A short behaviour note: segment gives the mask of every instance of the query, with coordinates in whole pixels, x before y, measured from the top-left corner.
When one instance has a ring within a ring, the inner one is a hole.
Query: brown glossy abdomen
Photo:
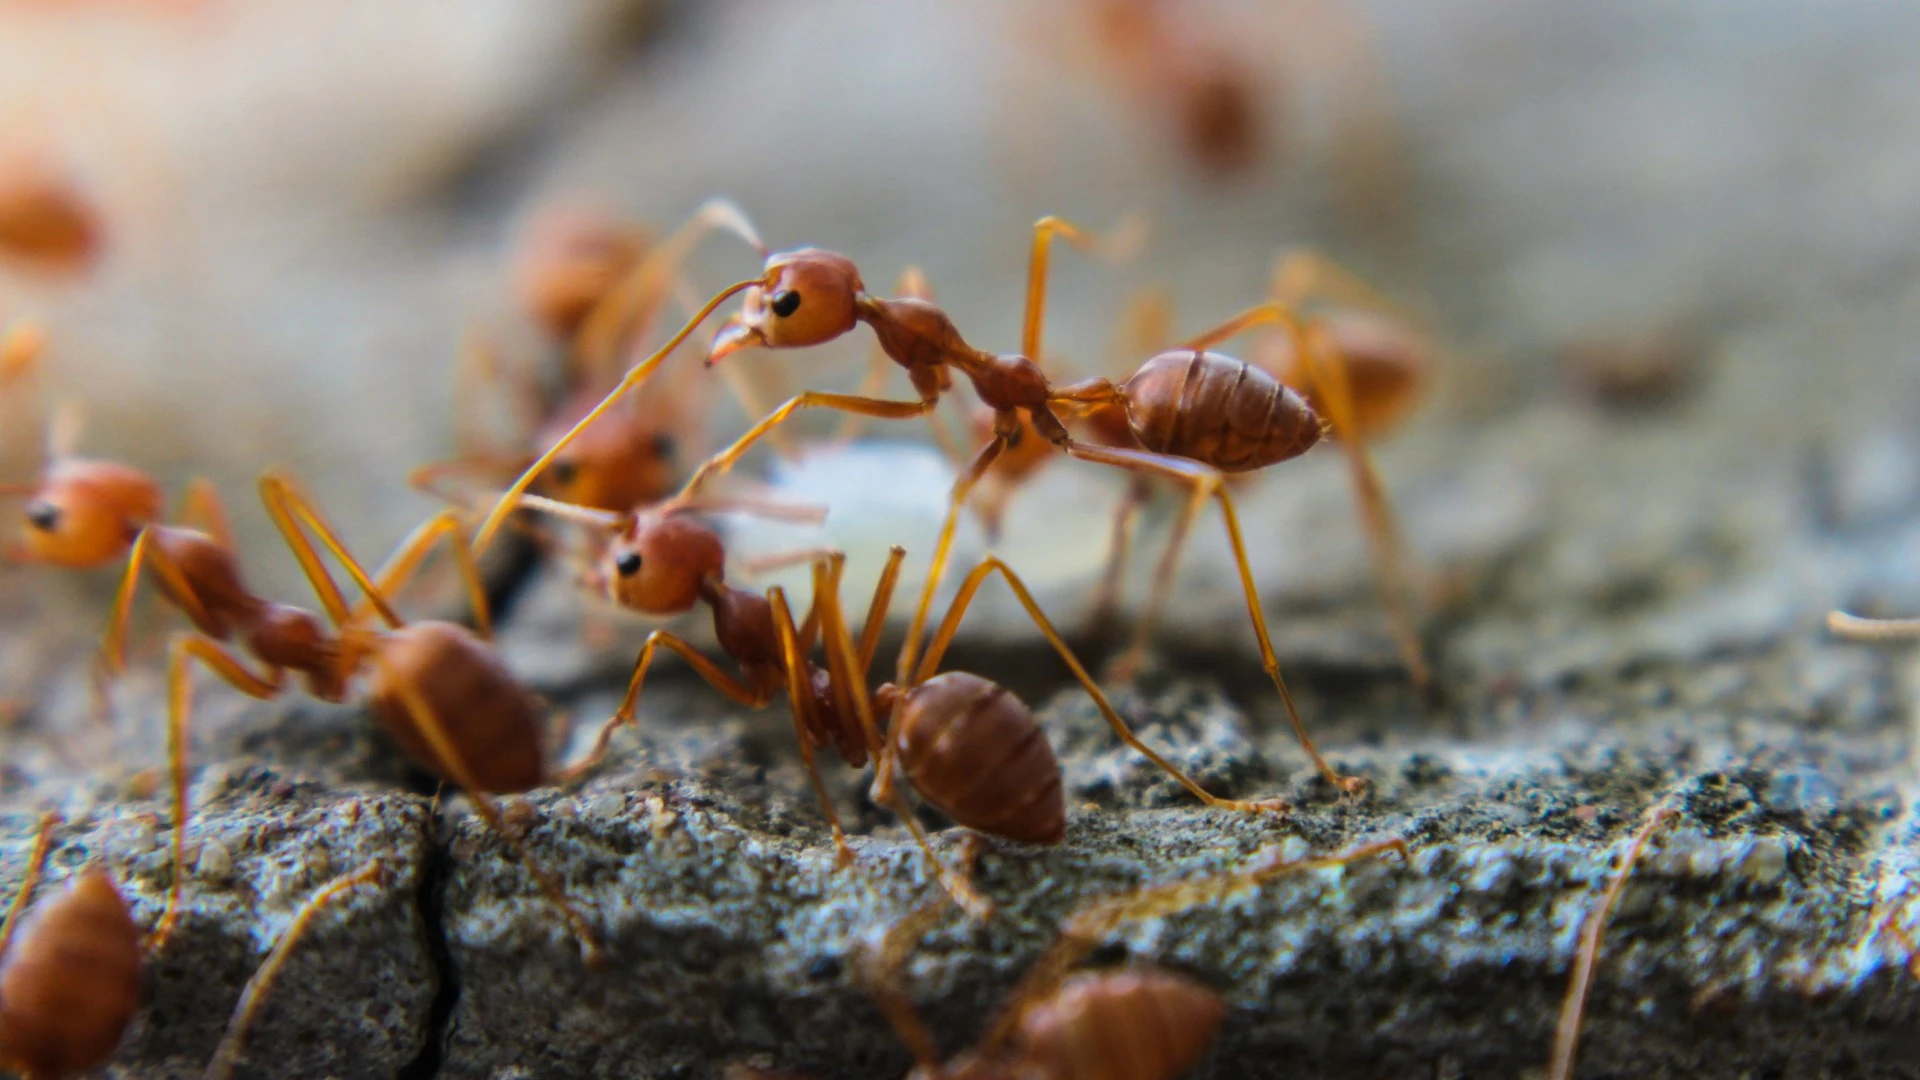
[[[1188,978],[1150,969],[1078,974],[1066,980],[1051,996],[1027,1008],[1020,1020],[1016,1037],[1027,1072],[1054,1080],[1172,1080],[1193,1066],[1207,1050],[1227,1009],[1217,994]]]
[[[37,906],[14,938],[15,944],[0,966],[0,1060],[34,1078],[60,1078],[88,1070],[106,1061],[114,1053],[139,1004],[141,948],[139,931],[109,874],[97,869],[83,873],[63,892]]]
[[[1060,773],[1052,748],[1025,704],[1004,687],[966,672],[945,672],[915,687],[906,697],[894,739],[905,772],[921,795],[963,826],[987,834],[1024,843],[1055,844],[1064,839],[1064,803]]]
[[[518,793],[540,785],[545,778],[539,707],[506,668],[496,653],[470,632],[454,624],[430,621],[412,624],[384,635],[371,691],[377,718],[403,751],[437,775],[452,781],[453,776],[419,731],[393,681],[402,678],[410,680],[431,709],[477,785],[486,793]]]
[[[1183,350],[1163,353],[1151,358],[1121,387],[1128,401],[1128,418],[1135,437],[1147,450],[1200,461],[1224,472],[1249,472],[1295,457],[1312,447],[1322,435],[1321,421],[1304,399],[1263,370],[1223,354]]]

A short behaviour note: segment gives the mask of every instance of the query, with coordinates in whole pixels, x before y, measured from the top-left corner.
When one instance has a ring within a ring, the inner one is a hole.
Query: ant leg
[[[791,611],[783,590],[776,586],[767,592],[773,620],[780,645],[791,713],[802,758],[817,796],[830,823],[839,865],[844,867],[853,864],[854,854],[846,841],[844,831],[816,760],[814,750],[814,732],[821,730],[811,689],[806,680],[808,666],[798,644]],[[815,596],[817,611],[820,598]]]
[[[309,509],[310,503],[295,491],[289,478],[277,472],[268,472],[261,477],[258,485],[260,496],[270,518],[283,537],[328,614],[337,626],[345,626],[351,621],[350,610],[344,596],[321,560],[315,546],[300,527],[301,519],[327,537],[331,531],[317,524]],[[376,606],[393,627],[401,625],[399,618],[383,600],[376,600]]]
[[[1580,936],[1581,942],[1557,1027],[1554,1050],[1548,1073],[1550,1080],[1571,1080],[1586,1001],[1591,988],[1601,942],[1610,914],[1643,850],[1652,837],[1678,810],[1664,799],[1649,810],[1641,826],[1632,836],[1619,865],[1596,907],[1584,924]]]
[[[1232,549],[1262,660],[1262,666],[1275,686],[1300,741],[1324,777],[1338,789],[1352,795],[1366,790],[1365,779],[1341,775],[1321,756],[1307,732],[1279,669],[1248,558],[1234,503],[1219,472],[1196,461],[1138,450],[1101,447],[1074,441],[1064,447],[1069,454],[1080,459],[1174,479],[1193,485],[1196,502],[1209,495],[1219,500],[1224,525]]]
[[[185,875],[185,845],[190,811],[186,760],[191,697],[190,666],[195,659],[231,686],[252,697],[266,701],[278,696],[284,688],[284,671],[271,667],[265,676],[253,674],[230,650],[204,635],[186,633],[174,637],[168,668],[168,759],[174,806],[172,853],[172,876],[164,911],[149,941],[155,950],[165,945],[177,923]]]
[[[116,594],[108,627],[102,641],[101,664],[108,678],[124,670],[126,633],[142,567],[149,564],[164,582],[172,600],[197,625],[210,625],[212,618],[179,567],[151,542],[151,528],[144,528],[136,538],[129,556],[127,568]]]
[[[5,957],[15,930],[30,901],[32,892],[42,876],[51,847],[53,830],[62,822],[61,814],[50,811],[42,815],[25,874],[5,917],[4,923],[0,925],[0,959]]]
[[[863,623],[857,651],[857,672],[864,681],[870,671],[885,626],[886,614],[896,587],[906,553],[903,547],[897,545],[890,548],[889,557],[883,568]]]
[[[1025,1003],[1051,990],[1100,945],[1102,940],[1128,922],[1167,917],[1202,905],[1220,903],[1237,894],[1282,876],[1348,865],[1393,852],[1404,862],[1410,859],[1409,848],[1403,839],[1392,838],[1356,846],[1341,853],[1288,860],[1254,855],[1247,868],[1140,888],[1088,902],[1067,918],[1055,943],[1028,970],[982,1044],[990,1045],[1010,1032]]]
[[[1144,478],[1136,477],[1129,481],[1127,490],[1115,510],[1109,557],[1091,609],[1090,624],[1096,630],[1106,626],[1118,612],[1121,605],[1123,580],[1139,511],[1151,495],[1151,490]]]
[[[989,574],[1000,573],[1032,620],[1093,701],[1115,734],[1125,743],[1169,775],[1211,808],[1250,813],[1288,813],[1292,806],[1283,800],[1235,800],[1216,797],[1138,738],[1058,632],[1018,575],[997,556],[987,555],[964,580],[910,686],[924,682],[934,674],[967,609]]]
[[[382,677],[393,687],[419,733],[431,749],[434,758],[445,770],[450,780],[467,794],[479,814],[491,829],[505,840],[580,942],[588,967],[600,967],[606,962],[606,956],[590,926],[568,898],[560,883],[535,859],[520,837],[508,829],[493,798],[478,785],[432,706],[417,686],[403,674],[392,669],[383,658],[376,656],[375,663],[380,666]]]
[[[877,397],[883,389],[892,364],[891,359],[877,340],[869,347],[867,368],[856,390],[858,397]],[[901,272],[893,287],[894,296],[932,301],[933,292],[921,268],[910,265]],[[860,414],[848,414],[841,422],[829,445],[838,447],[853,442],[863,434],[868,418]],[[950,450],[951,440],[937,418],[937,412],[929,412],[928,422],[936,440],[944,450]]]
[[[1311,248],[1293,248],[1283,253],[1275,262],[1269,291],[1278,303],[1295,307],[1314,299],[1324,299],[1344,307],[1369,309],[1387,314],[1398,314],[1400,309],[1357,275],[1334,260]]]
[[[448,487],[447,478],[492,474],[522,468],[528,459],[526,454],[501,453],[493,455],[463,455],[457,458],[429,462],[411,469],[407,476],[408,485],[415,490],[457,506],[466,506],[469,498]]]
[[[657,649],[664,647],[680,655],[699,676],[728,698],[747,708],[758,709],[768,704],[767,696],[757,692],[723,670],[683,639],[666,630],[656,630],[650,633],[638,655],[626,693],[614,715],[602,726],[588,755],[581,761],[563,770],[557,778],[563,783],[573,780],[594,768],[602,760],[615,730],[635,723],[642,686]]]
[[[1388,497],[1357,424],[1345,362],[1334,351],[1326,331],[1317,325],[1309,335],[1308,348],[1300,355],[1310,384],[1318,389],[1337,440],[1346,457],[1368,538],[1376,578],[1385,600],[1391,632],[1415,688],[1423,692],[1430,686],[1431,676],[1410,604],[1410,591],[1403,540]]]
[[[189,483],[179,520],[182,524],[199,529],[214,539],[219,546],[230,551],[235,550],[231,522],[223,501],[214,485],[204,477],[197,477]]]
[[[726,199],[711,199],[701,205],[680,227],[656,245],[591,309],[577,333],[573,358],[577,375],[586,386],[610,380],[624,340],[642,340],[662,305],[673,281],[695,245],[708,233],[717,229],[737,235],[764,257],[768,249],[743,211]]]
[[[1292,308],[1276,301],[1266,301],[1244,310],[1217,326],[1182,343],[1179,348],[1183,350],[1203,351],[1251,329],[1272,324],[1280,324],[1292,338],[1297,352],[1303,355],[1307,349],[1304,324]]]
[[[541,473],[587,428],[599,419],[631,390],[646,380],[665,358],[680,346],[700,323],[730,297],[760,283],[758,277],[734,283],[715,294],[661,347],[630,369],[603,399],[529,465],[500,497],[476,534],[473,545],[475,556],[483,553],[505,520]]]
[[[372,596],[390,598],[396,595],[417,572],[434,545],[444,540],[448,545],[463,584],[478,634],[482,639],[491,640],[492,626],[484,582],[470,547],[464,526],[455,511],[443,511],[416,528],[397,548],[375,575],[375,590],[352,609],[348,618],[357,623],[373,611]]]
[[[1145,241],[1145,221],[1138,218],[1124,219],[1108,238],[1102,238],[1051,214],[1035,221],[1029,261],[1027,289],[1020,354],[1040,364],[1046,292],[1052,244],[1057,235],[1083,250],[1098,251],[1104,248],[1109,257],[1119,260],[1127,258]]]
[[[845,687],[853,701],[855,712],[870,746],[881,747],[875,764],[876,778],[870,793],[875,801],[893,811],[908,828],[923,853],[935,877],[959,906],[977,920],[984,920],[992,915],[993,904],[978,892],[971,880],[972,854],[966,855],[966,863],[956,873],[941,862],[914,810],[892,779],[894,743],[881,740],[864,674],[852,668],[858,658],[856,648],[839,607],[837,595],[831,593],[823,599],[823,629],[829,673],[836,687]],[[969,840],[968,852],[975,850]]]
[[[1827,625],[1830,632],[1844,639],[1854,641],[1884,641],[1909,640],[1920,636],[1920,619],[1877,619],[1863,618],[1839,611],[1833,611],[1828,614]]]
[[[929,414],[937,402],[924,400],[908,402],[868,398],[851,395],[808,391],[793,397],[751,428],[730,446],[701,465],[683,487],[679,499],[690,498],[709,480],[728,471],[747,450],[799,409],[814,407],[829,408],[886,419],[906,419]]]
[[[207,1080],[225,1080],[230,1076],[243,1046],[245,1032],[292,951],[314,918],[336,897],[364,885],[383,883],[387,877],[385,865],[376,860],[356,871],[339,877],[314,893],[298,910],[277,942],[243,989],[221,1041],[205,1073]]]

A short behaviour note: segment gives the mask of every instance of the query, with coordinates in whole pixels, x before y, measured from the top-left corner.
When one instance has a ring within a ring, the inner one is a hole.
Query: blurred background
[[[308,596],[251,492],[262,468],[282,464],[306,481],[363,554],[382,552],[438,504],[406,487],[407,470],[456,451],[455,364],[476,337],[538,364],[557,355],[517,302],[513,261],[542,209],[573,205],[663,231],[714,194],[736,199],[775,249],[814,243],[852,254],[876,291],[916,264],[974,344],[1016,349],[1031,222],[1050,212],[1100,230],[1134,214],[1150,224],[1145,249],[1120,266],[1066,252],[1056,258],[1047,339],[1062,371],[1120,373],[1114,332],[1136,287],[1165,288],[1178,334],[1211,325],[1262,296],[1277,253],[1308,245],[1354,269],[1403,310],[1434,350],[1434,394],[1380,453],[1418,555],[1441,579],[1478,580],[1547,532],[1558,546],[1528,567],[1578,589],[1581,569],[1650,532],[1698,530],[1698,508],[1752,495],[1735,530],[1809,515],[1728,479],[1774,468],[1841,476],[1840,499],[1896,508],[1912,498],[1914,237],[1920,216],[1920,74],[1909,60],[1920,12],[1900,5],[1632,0],[1376,0],[1363,4],[1197,0],[678,2],[671,0],[7,0],[0,4],[0,161],[50,170],[98,215],[98,259],[63,273],[0,258],[0,319],[31,315],[48,326],[47,396],[85,405],[80,450],[154,470],[175,504],[187,477],[210,476],[235,512],[249,576],[269,594]],[[1280,632],[1294,652],[1392,665],[1382,621],[1317,640],[1314,615],[1373,602],[1360,536],[1337,458],[1319,452],[1258,481],[1244,496],[1268,600],[1301,616]],[[1056,465],[1013,504],[1002,546],[1075,619],[1101,564],[1120,477]],[[99,626],[114,575],[6,567],[8,697],[21,697]],[[834,500],[837,543],[925,547],[946,480],[899,457],[890,475],[924,478],[878,498],[871,473],[804,489]],[[1868,584],[1806,560],[1769,586],[1811,611],[1870,592],[1879,603],[1920,602],[1920,575],[1893,536],[1877,547]],[[740,359],[767,391],[853,386],[867,354],[866,331],[817,352]],[[1231,587],[1213,519],[1200,526],[1176,624],[1208,630]],[[705,245],[687,268],[696,295],[755,272],[759,256],[724,236]],[[690,443],[730,439],[747,417],[715,391]],[[9,481],[34,467],[14,437]],[[73,638],[50,631],[70,609],[83,613]],[[1150,520],[1142,551],[1156,551],[1165,512]],[[915,425],[868,435],[920,440]],[[764,452],[740,472],[768,475]]]

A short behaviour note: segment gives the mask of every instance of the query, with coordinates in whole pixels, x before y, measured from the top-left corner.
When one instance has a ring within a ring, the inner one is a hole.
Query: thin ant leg
[[[465,505],[468,499],[447,484],[448,478],[469,477],[486,477],[524,467],[529,457],[524,453],[501,453],[492,455],[464,455],[458,458],[429,462],[415,467],[407,473],[407,484],[415,490],[455,505]]]
[[[1105,625],[1121,606],[1123,581],[1139,512],[1151,495],[1151,489],[1145,478],[1135,477],[1130,480],[1126,491],[1115,510],[1109,557],[1091,609],[1091,622],[1096,628]],[[1138,648],[1140,634],[1135,641]]]
[[[879,949],[866,955],[861,974],[876,1002],[924,1073],[931,1075],[938,1069],[937,1046],[923,1020],[900,985],[900,973],[918,943],[939,919],[946,902],[946,896],[936,895],[891,926],[884,935]],[[969,875],[979,850],[978,837],[969,835],[964,857]]]
[[[168,709],[168,763],[174,806],[172,853],[172,874],[164,911],[150,939],[153,948],[164,946],[177,924],[186,871],[185,850],[190,810],[187,771],[189,721],[191,706],[190,666],[195,659],[232,687],[256,699],[269,700],[278,696],[284,689],[284,671],[271,667],[265,676],[253,674],[239,657],[212,639],[195,633],[176,634],[170,650],[167,681]]]
[[[1083,250],[1096,251],[1104,247],[1115,259],[1127,257],[1144,239],[1144,222],[1137,219],[1123,220],[1109,238],[1104,238],[1049,214],[1035,222],[1030,253],[1027,289],[1020,354],[1040,364],[1047,281],[1053,240],[1059,236]]]
[[[503,838],[562,916],[582,946],[588,967],[601,967],[606,961],[606,955],[585,918],[574,906],[559,883],[532,854],[520,837],[508,829],[493,798],[479,786],[456,748],[443,723],[418,687],[376,653],[375,662],[380,668],[382,676],[394,689],[418,731],[451,781],[468,795],[480,815],[492,830]]]
[[[906,552],[906,548],[896,545],[890,548],[888,559],[883,568],[863,623],[857,654],[858,673],[863,681],[870,671],[885,626],[886,614],[898,581]]]
[[[127,568],[116,594],[107,631],[103,637],[101,655],[102,665],[109,678],[124,670],[127,629],[142,567],[151,565],[175,601],[196,625],[205,625],[213,621],[181,569],[159,548],[152,543],[150,529],[143,529],[136,538],[129,556]]]
[[[967,470],[957,479],[950,493],[948,511],[936,544],[928,575],[911,621],[896,671],[896,681],[904,688],[910,687],[910,679],[931,608],[946,567],[959,518],[972,490],[1006,446],[1007,436],[997,430],[994,438],[982,447]],[[889,730],[897,727],[901,697],[896,703]]]
[[[338,627],[351,623],[351,610],[343,594],[326,570],[314,545],[300,528],[300,519],[326,536],[331,531],[318,526],[306,500],[296,493],[289,478],[270,472],[259,479],[259,494],[270,518],[280,532],[330,617]],[[375,600],[376,607],[391,626],[400,626],[403,622],[383,600]],[[338,555],[340,550],[336,542],[330,545]]]
[[[491,640],[492,626],[484,582],[472,553],[464,526],[455,511],[443,511],[416,528],[399,546],[375,575],[376,593],[371,593],[352,609],[348,618],[356,623],[364,619],[373,609],[370,596],[392,597],[414,576],[433,547],[444,540],[450,550],[464,587],[477,632],[481,638]]]
[[[661,306],[675,277],[696,243],[714,229],[736,234],[764,257],[768,249],[741,208],[726,199],[712,199],[702,204],[676,231],[654,246],[589,312],[576,336],[574,354],[576,375],[586,386],[607,381],[613,377],[623,341],[642,339]]]
[[[1362,279],[1336,261],[1310,248],[1294,248],[1284,253],[1274,264],[1270,292],[1276,302],[1291,307],[1297,307],[1312,299],[1323,298],[1343,306],[1369,309],[1391,314],[1399,308]]]
[[[642,687],[657,649],[666,648],[680,655],[700,677],[737,704],[754,710],[765,706],[770,699],[729,674],[683,639],[667,630],[656,630],[650,633],[638,655],[626,693],[614,715],[602,726],[588,755],[579,762],[562,771],[557,778],[562,782],[571,781],[596,767],[605,755],[615,730],[635,723]]]
[[[1863,618],[1839,611],[1833,611],[1828,614],[1827,625],[1830,632],[1846,640],[1871,642],[1910,640],[1920,636],[1920,619],[1877,619]]]
[[[50,811],[42,815],[38,828],[35,843],[30,855],[26,872],[5,917],[4,923],[0,925],[0,959],[6,955],[15,930],[31,899],[31,894],[41,877],[51,849],[53,830],[63,821],[60,814]]]
[[[364,885],[384,883],[388,876],[384,864],[376,860],[356,871],[339,877],[317,891],[300,907],[278,941],[244,988],[220,1043],[204,1074],[207,1080],[227,1080],[242,1050],[246,1031],[292,951],[315,917],[336,897]]]
[[[1251,868],[1146,887],[1089,903],[1068,918],[1056,943],[1030,967],[984,1040],[983,1046],[995,1046],[1007,1039],[1028,1002],[1053,990],[1061,980],[1099,946],[1103,938],[1129,922],[1170,916],[1201,905],[1216,904],[1277,877],[1347,865],[1393,852],[1404,862],[1410,858],[1408,847],[1400,838],[1366,843],[1336,854],[1288,860],[1255,856]]]
[[[1558,1024],[1553,1054],[1549,1069],[1549,1080],[1571,1080],[1586,1003],[1598,961],[1600,945],[1610,914],[1643,850],[1652,837],[1678,810],[1668,802],[1662,800],[1649,810],[1640,828],[1634,833],[1614,874],[1594,911],[1588,916],[1580,935],[1581,942]]]
[[[876,779],[871,793],[876,801],[888,807],[903,821],[927,858],[934,874],[958,905],[978,921],[990,917],[994,906],[972,885],[969,867],[963,866],[957,874],[945,866],[934,851],[925,830],[907,799],[892,782],[893,742],[881,742],[865,677],[852,667],[857,658],[856,647],[840,611],[837,596],[822,597],[823,631],[830,676],[836,684],[849,688],[859,722],[870,746],[884,746],[876,762]]]
[[[179,520],[184,525],[204,532],[223,548],[230,551],[235,550],[232,526],[224,502],[213,484],[204,477],[197,477],[188,484]]]
[[[828,408],[885,419],[907,419],[932,413],[938,402],[922,400],[909,402],[867,398],[851,395],[807,391],[793,397],[756,424],[730,446],[701,465],[683,487],[680,498],[690,498],[709,480],[728,471],[752,446],[801,408]]]
[[[1415,687],[1423,691],[1430,685],[1431,675],[1409,603],[1410,586],[1407,574],[1403,540],[1382,482],[1356,422],[1346,367],[1337,356],[1331,355],[1334,346],[1324,329],[1317,326],[1309,331],[1306,351],[1302,354],[1303,368],[1325,404],[1335,436],[1347,460],[1369,542],[1376,577],[1387,608],[1391,632]]]
[[[680,346],[701,322],[729,298],[761,283],[758,277],[734,283],[718,292],[660,348],[629,370],[600,403],[591,410],[522,472],[502,495],[475,535],[473,549],[476,556],[484,552],[508,515],[516,508],[532,483],[584,430],[599,419],[627,393],[646,380],[665,358]]]
[[[776,586],[768,591],[767,597],[772,611],[772,619],[781,649],[791,713],[802,758],[817,796],[829,821],[836,849],[838,866],[849,866],[854,860],[854,854],[846,841],[844,831],[816,760],[811,732],[818,728],[812,689],[807,683],[807,666],[795,632],[791,610],[783,590]],[[816,611],[820,598],[815,596]]]
[[[1091,698],[1117,737],[1176,780],[1211,808],[1250,813],[1287,813],[1292,808],[1283,800],[1234,800],[1215,797],[1168,760],[1143,743],[1117,711],[1041,609],[1020,577],[1003,560],[989,554],[966,576],[908,688],[931,679],[978,590],[991,573],[1000,573],[1043,635]]]
[[[1322,757],[1308,734],[1279,669],[1279,661],[1273,649],[1233,499],[1225,487],[1222,473],[1196,461],[1144,451],[1101,447],[1074,441],[1065,446],[1068,453],[1083,460],[1111,465],[1146,474],[1164,476],[1192,485],[1196,503],[1209,495],[1219,501],[1223,522],[1234,556],[1265,671],[1277,689],[1298,738],[1324,777],[1338,789],[1352,795],[1365,790],[1365,779],[1341,775]]]

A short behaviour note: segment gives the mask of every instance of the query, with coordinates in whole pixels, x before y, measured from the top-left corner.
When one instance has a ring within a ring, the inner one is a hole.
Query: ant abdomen
[[[916,791],[958,823],[976,831],[1024,843],[1055,845],[1065,838],[1065,813],[1062,781],[1053,749],[1024,702],[1003,686],[975,675],[956,671],[938,675],[908,690],[899,712],[899,727],[891,733],[902,765]],[[876,707],[885,714],[899,691],[884,686],[876,697]]]
[[[489,647],[464,628],[447,622],[423,621],[383,633],[379,646],[381,651],[370,689],[377,717],[403,751],[439,776],[452,779],[458,772],[443,763],[409,713],[400,680],[405,680],[444,725],[465,770],[480,790],[489,793],[518,793],[538,786],[546,780],[539,706]]]
[[[1304,453],[1322,437],[1322,422],[1303,397],[1259,368],[1224,354],[1187,349],[1161,353],[1149,360],[1123,385],[1132,432],[1147,451],[1197,460],[1228,473],[1257,470]]]
[[[141,952],[140,932],[109,873],[96,868],[81,874],[65,891],[37,905],[16,936],[14,946],[0,964],[0,1063],[36,1080],[70,1077],[105,1062],[114,1052],[139,1005]]]
[[[1020,1060],[1028,1075],[1044,1076],[1051,1080],[1169,1080],[1184,1073],[1206,1052],[1227,1010],[1217,993],[1187,978],[1166,971],[1146,970],[1082,973],[1068,978],[1053,994],[1029,1006],[1021,1016],[1017,1033]]]

